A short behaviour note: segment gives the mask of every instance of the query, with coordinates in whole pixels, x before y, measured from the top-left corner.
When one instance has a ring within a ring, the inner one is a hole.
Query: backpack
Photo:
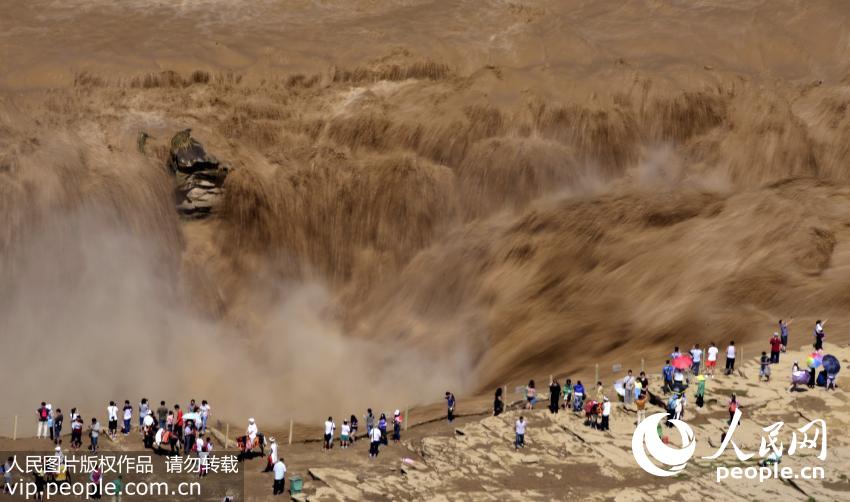
[[[39,412],[40,414],[40,418],[43,420],[47,420],[49,415],[46,407],[42,407]]]
[[[736,411],[737,411],[738,406],[737,402],[731,402],[729,406],[729,410],[732,414],[733,413]]]

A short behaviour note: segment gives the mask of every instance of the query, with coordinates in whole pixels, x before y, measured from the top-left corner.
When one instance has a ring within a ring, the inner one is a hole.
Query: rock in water
[[[229,170],[227,166],[223,165],[213,156],[206,152],[202,144],[191,137],[191,129],[186,129],[175,134],[171,141],[169,167],[175,175],[176,181],[175,193],[177,210],[184,216],[195,218],[202,218],[207,216],[215,210],[222,198],[223,190],[222,186]]]

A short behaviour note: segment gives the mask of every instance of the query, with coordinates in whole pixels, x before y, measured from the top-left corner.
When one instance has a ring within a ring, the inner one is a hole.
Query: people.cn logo
[[[663,413],[657,413],[648,417],[639,424],[633,434],[632,445],[633,454],[639,466],[647,472],[656,476],[665,477],[675,475],[683,471],[687,463],[695,452],[696,444],[692,428],[683,421],[673,419],[669,420],[675,427],[681,436],[681,448],[674,447],[663,443],[657,431],[658,427],[662,420],[667,420],[669,414]],[[663,468],[655,463],[662,464]]]

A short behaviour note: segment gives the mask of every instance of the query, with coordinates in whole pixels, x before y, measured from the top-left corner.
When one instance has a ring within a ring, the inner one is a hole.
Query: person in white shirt
[[[708,376],[713,378],[716,367],[717,357],[719,350],[716,346],[714,342],[711,342],[709,347],[707,351],[706,372]]]
[[[736,350],[735,346],[734,341],[730,341],[728,348],[727,346],[726,359],[725,374],[729,375],[733,374],[736,355]]]
[[[211,412],[211,408],[209,404],[206,400],[202,400],[202,403],[200,408],[201,418],[201,433],[205,433],[206,431],[208,421]]]
[[[526,431],[527,422],[526,422],[524,417],[520,416],[515,424],[515,449],[524,448],[524,438]]]
[[[129,402],[129,400],[125,400],[125,403],[123,409],[123,423],[124,421],[122,432],[125,436],[129,434],[131,426],[132,414],[132,407]]]
[[[333,436],[335,429],[335,424],[333,421],[332,417],[329,416],[327,421],[325,422],[324,439],[324,449],[328,450],[332,449],[333,443]]]
[[[274,474],[273,495],[283,494],[284,490],[286,467],[284,463],[282,458],[275,463],[273,468]]]
[[[825,334],[823,328],[826,321],[817,320],[814,331],[815,340],[814,347],[815,351],[822,350],[823,346],[823,339],[825,338]]]
[[[679,392],[683,391],[685,387],[685,377],[683,371],[677,368],[675,368],[673,376],[673,387],[674,391]]]
[[[209,471],[209,454],[213,451],[213,446],[210,438],[208,436],[205,441],[201,435],[196,443],[196,448],[198,456],[200,460],[199,473],[199,477],[203,477],[207,475]]]
[[[377,427],[373,427],[369,432],[370,444],[369,454],[370,458],[375,458],[378,456],[380,443],[382,437],[380,429]]]
[[[692,357],[692,372],[695,376],[699,374],[702,356],[703,352],[699,344],[695,344],[690,353]]]
[[[631,369],[629,369],[627,375],[623,378],[624,398],[623,404],[626,406],[633,404],[635,399],[635,379],[633,373]]]
[[[347,420],[344,421],[341,427],[341,433],[340,438],[341,448],[348,448],[350,441],[350,426]]]
[[[254,418],[249,418],[249,424],[246,430],[246,443],[245,447],[248,452],[253,448],[256,439],[258,435],[258,427],[256,423]]]
[[[611,404],[607,396],[603,397],[602,417],[602,421],[601,425],[600,430],[609,430],[609,421],[611,410]]]
[[[109,405],[107,409],[108,415],[108,435],[113,439],[117,438],[118,415],[118,409],[114,401],[110,401]]]

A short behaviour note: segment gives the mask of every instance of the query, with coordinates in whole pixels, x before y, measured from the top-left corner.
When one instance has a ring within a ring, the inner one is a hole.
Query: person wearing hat
[[[602,408],[602,420],[600,430],[609,430],[609,421],[611,410],[611,404],[607,396],[603,396],[602,401],[603,401]]]
[[[246,442],[245,447],[247,451],[252,449],[255,443],[256,439],[258,435],[258,427],[253,416],[248,421],[249,424],[246,430]]]
[[[771,364],[778,364],[779,362],[780,353],[782,349],[782,342],[778,332],[774,332],[771,338],[769,343],[771,348],[770,361]]]
[[[400,410],[396,409],[394,413],[393,424],[393,435],[392,440],[396,443],[400,442],[400,435],[402,418],[400,414]]]

